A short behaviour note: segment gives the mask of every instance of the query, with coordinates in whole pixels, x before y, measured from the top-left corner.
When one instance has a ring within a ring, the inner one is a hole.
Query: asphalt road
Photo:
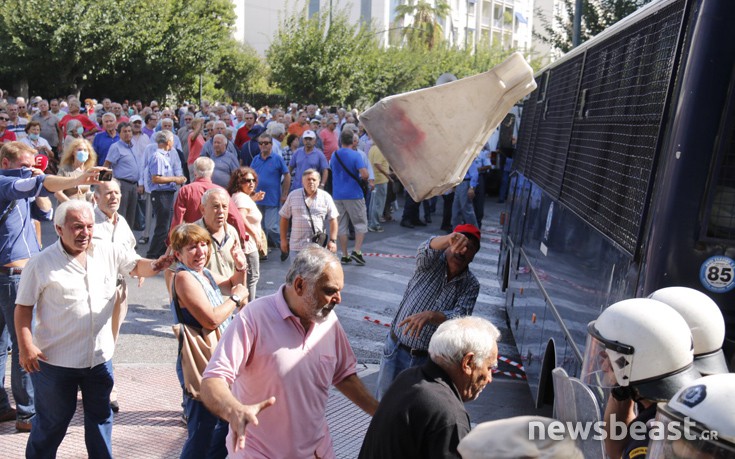
[[[419,244],[433,235],[444,234],[439,229],[440,215],[433,215],[433,223],[428,226],[409,229],[400,227],[397,221],[384,224],[385,233],[367,233],[363,251],[367,262],[365,266],[344,266],[345,287],[342,293],[342,302],[335,310],[349,338],[360,363],[379,364],[381,350],[387,331],[415,265],[415,251]],[[168,297],[162,276],[147,279],[139,288],[134,280],[129,289],[129,311],[122,328],[114,359],[115,364],[160,364],[175,361],[177,348],[171,329],[174,319],[169,307]],[[506,324],[504,301],[496,276],[500,232],[499,217],[503,207],[488,196],[484,221],[482,247],[470,268],[481,282],[481,291],[474,314],[487,318],[501,330],[500,355],[512,361],[520,362],[511,333]],[[493,383],[478,400],[467,405],[473,422],[527,414],[550,414],[548,409],[538,412],[532,407],[528,385],[519,376],[520,370],[501,361],[500,370],[506,374],[496,374]],[[273,294],[284,281],[289,260],[281,263],[278,250],[274,250],[267,261],[261,262],[261,275],[258,287],[258,296]],[[43,242],[48,245],[54,241],[55,237],[51,223],[43,223]],[[145,254],[147,246],[136,248],[141,255]],[[367,385],[372,385],[374,380],[366,380]]]

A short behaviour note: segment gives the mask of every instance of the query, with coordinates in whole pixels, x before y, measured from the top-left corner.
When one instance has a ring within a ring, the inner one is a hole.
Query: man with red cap
[[[470,224],[463,224],[455,227],[451,234],[433,237],[421,244],[418,249],[416,259],[416,269],[409,282],[385,342],[377,385],[376,396],[379,400],[400,372],[410,367],[421,365],[427,361],[429,341],[439,325],[450,319],[472,314],[479,292],[479,282],[469,269],[469,265],[480,248],[481,231],[475,226]]]

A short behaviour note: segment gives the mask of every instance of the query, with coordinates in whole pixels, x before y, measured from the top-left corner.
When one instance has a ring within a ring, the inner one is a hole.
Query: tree
[[[442,0],[438,0],[434,6],[425,0],[418,0],[415,4],[413,0],[408,0],[408,4],[398,4],[395,9],[396,14],[395,21],[395,25],[405,25],[401,30],[402,36],[406,41],[409,46],[414,48],[421,47],[432,49],[443,41],[443,31],[438,19],[447,17],[451,11],[450,5]],[[406,27],[405,23],[407,18],[411,18],[411,25]]]
[[[370,68],[368,56],[374,56],[378,46],[377,36],[368,24],[351,24],[345,11],[341,10],[332,13],[331,24],[328,11],[322,12],[309,18],[303,10],[285,18],[281,23],[271,45],[266,53],[271,70],[271,81],[287,95],[301,102],[315,102],[333,104],[351,104],[360,98],[370,76],[368,70]]]
[[[583,0],[580,36],[581,42],[587,41],[621,19],[627,16],[651,0]],[[562,15],[555,15],[553,19],[541,18],[543,33],[533,33],[536,37],[558,49],[563,52],[567,52],[573,48],[572,41],[575,0],[563,0]]]
[[[226,47],[231,45],[230,37],[234,22],[234,8],[230,0],[63,0],[14,0],[12,8],[0,8],[0,47],[3,51],[3,58],[0,62],[0,80],[3,84],[26,80],[34,93],[60,95],[85,90],[97,96],[159,98],[191,85],[200,73],[213,70]]]

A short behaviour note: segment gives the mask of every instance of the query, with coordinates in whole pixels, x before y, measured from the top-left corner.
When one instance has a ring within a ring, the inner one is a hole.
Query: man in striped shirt
[[[469,265],[480,248],[480,230],[473,225],[465,224],[457,226],[451,234],[431,238],[419,246],[416,261],[416,270],[409,282],[385,342],[377,386],[376,397],[380,400],[400,372],[410,367],[421,365],[427,361],[429,343],[438,326],[447,320],[472,314],[479,291],[479,282],[469,269]]]

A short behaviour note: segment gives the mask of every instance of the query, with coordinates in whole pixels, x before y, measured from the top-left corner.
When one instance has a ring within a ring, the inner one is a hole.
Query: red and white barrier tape
[[[518,379],[525,380],[527,379],[525,374],[522,373],[508,372],[503,371],[499,370],[493,370],[493,374],[500,374],[511,377],[512,378]]]
[[[497,360],[502,361],[510,365],[515,367],[520,370],[520,371],[525,372],[525,370],[522,364],[509,359],[508,358],[503,356],[499,356]]]
[[[368,316],[364,316],[364,320],[371,322],[377,325],[381,325],[385,327],[390,327],[391,324],[382,322],[381,321],[377,319],[373,319]]]
[[[402,255],[396,254],[374,253],[364,253],[361,255],[376,257],[389,258],[410,259],[416,257],[413,255]]]

